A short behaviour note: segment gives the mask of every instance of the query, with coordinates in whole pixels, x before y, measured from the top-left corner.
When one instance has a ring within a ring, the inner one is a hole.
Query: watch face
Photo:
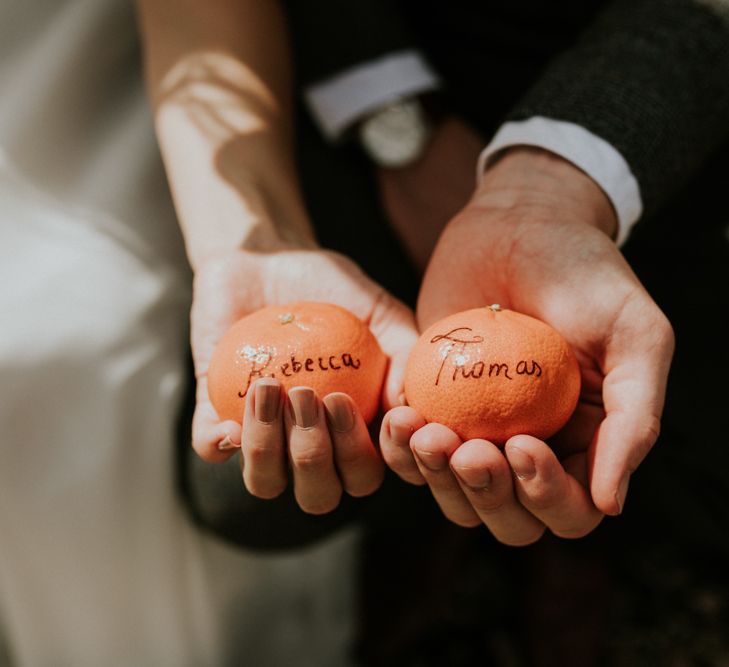
[[[363,122],[359,129],[361,143],[365,150],[378,165],[385,167],[403,167],[415,161],[423,153],[429,134],[429,127],[421,105],[416,99],[397,102],[381,110]]]

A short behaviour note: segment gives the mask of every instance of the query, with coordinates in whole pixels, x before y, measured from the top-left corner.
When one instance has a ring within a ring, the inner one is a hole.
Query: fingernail
[[[461,482],[461,483],[472,491],[485,491],[489,490],[493,482],[493,478],[490,470],[475,470],[469,469],[464,477],[464,470],[456,471],[454,469],[454,473]]]
[[[238,449],[242,446],[233,442],[229,436],[226,436],[223,440],[218,443],[218,449],[221,451],[225,451],[234,449]]]
[[[619,485],[615,496],[618,507],[618,514],[622,513],[624,506],[626,498],[629,485],[630,478],[630,474],[626,474],[622,479]]]
[[[417,451],[413,449],[413,454],[423,467],[431,471],[436,472],[443,470],[446,466],[448,462],[447,456],[442,452],[433,452]]]
[[[403,446],[409,446],[410,439],[414,432],[412,428],[394,422],[390,422],[389,427],[391,437],[399,444]]]
[[[534,461],[531,456],[516,447],[512,447],[507,450],[507,458],[514,472],[519,479],[525,481],[533,479],[536,475],[536,469]]]
[[[351,402],[346,395],[340,394],[330,394],[324,398],[324,402],[328,424],[334,430],[340,432],[348,432],[354,427],[354,410]]]
[[[254,409],[254,413],[256,420],[262,423],[269,423],[273,422],[278,418],[281,401],[280,384],[263,379],[257,382],[255,386]]]
[[[318,408],[316,395],[314,391],[307,387],[297,387],[289,390],[289,397],[291,404],[294,422],[297,427],[304,428],[310,428],[315,425],[318,419]]]

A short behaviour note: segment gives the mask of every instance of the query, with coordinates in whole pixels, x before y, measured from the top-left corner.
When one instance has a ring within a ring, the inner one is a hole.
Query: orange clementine
[[[573,351],[561,335],[546,323],[526,315],[495,306],[473,309],[449,316],[432,325],[421,336],[409,356],[405,378],[405,395],[408,403],[428,421],[441,423],[451,428],[463,439],[482,438],[501,445],[515,434],[529,434],[542,439],[550,437],[566,423],[576,407],[581,383],[579,367]]]
[[[365,421],[371,421],[377,411],[387,363],[387,359],[367,325],[346,309],[328,303],[310,302],[296,302],[266,307],[241,319],[226,332],[214,350],[208,372],[208,388],[210,399],[221,420],[233,420],[240,423],[243,417],[245,397],[250,386],[261,377],[277,378],[287,390],[296,386],[309,386],[321,397],[336,391],[347,393],[359,408]]]

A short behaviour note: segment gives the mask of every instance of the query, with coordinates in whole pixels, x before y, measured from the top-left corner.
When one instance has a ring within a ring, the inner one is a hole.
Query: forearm
[[[284,23],[276,2],[265,0],[224,0],[208,5],[189,0],[137,0],[144,48],[146,81],[155,116],[155,124],[170,185],[193,269],[208,257],[242,247],[263,251],[286,241],[309,246],[313,238],[298,189],[293,156],[289,55]]]

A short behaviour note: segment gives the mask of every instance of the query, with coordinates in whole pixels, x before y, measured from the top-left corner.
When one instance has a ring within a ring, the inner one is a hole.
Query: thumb
[[[404,374],[408,356],[418,337],[414,314],[407,306],[384,291],[372,314],[369,324],[383,351],[389,359],[389,364],[383,392],[383,400],[385,408],[389,409],[401,404],[400,398],[404,387]]]
[[[603,398],[606,416],[599,427],[589,451],[590,467],[590,486],[594,502],[601,511],[608,514],[620,514],[624,506],[630,475],[640,464],[658,438],[669,369],[673,351],[673,334],[670,325],[659,320],[641,337],[620,335],[614,336],[607,356],[608,368],[603,384]]]
[[[221,450],[220,445],[226,441],[236,444],[241,443],[241,424],[234,421],[221,421],[210,400],[208,390],[208,371],[210,362],[217,343],[230,326],[248,312],[242,306],[233,289],[226,286],[231,270],[225,263],[212,263],[195,274],[190,326],[191,346],[197,386],[195,408],[192,423],[192,447],[201,458],[209,462],[221,462],[231,457],[235,450],[227,449]]]

